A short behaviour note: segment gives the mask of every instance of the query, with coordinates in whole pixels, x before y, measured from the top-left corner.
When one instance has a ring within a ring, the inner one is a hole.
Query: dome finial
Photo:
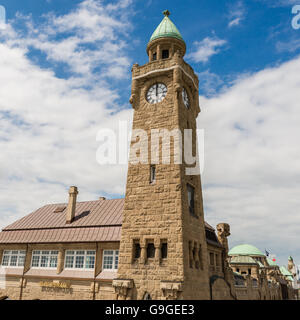
[[[170,14],[169,10],[164,10],[163,13],[167,18]]]

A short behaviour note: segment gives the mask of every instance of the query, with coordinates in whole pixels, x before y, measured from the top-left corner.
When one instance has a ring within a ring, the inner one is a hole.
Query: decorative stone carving
[[[180,294],[182,291],[182,282],[174,282],[162,281],[160,285],[161,290],[163,291],[163,295],[166,299],[167,300],[176,300],[178,299]]]
[[[226,223],[219,223],[217,226],[217,234],[219,242],[221,243],[225,250],[225,253],[227,259],[228,253],[228,241],[227,237],[230,236],[230,225]]]
[[[133,288],[133,280],[118,279],[114,279],[112,283],[112,285],[114,288],[115,292],[117,295],[117,300],[127,300],[131,299],[130,290],[131,289]]]

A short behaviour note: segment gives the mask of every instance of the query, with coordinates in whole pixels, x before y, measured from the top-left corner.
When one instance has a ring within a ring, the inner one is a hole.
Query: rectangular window
[[[169,50],[162,50],[162,59],[166,59],[169,58]]]
[[[25,258],[26,252],[25,250],[4,250],[2,260],[2,266],[5,267],[23,267],[25,262]]]
[[[150,168],[150,183],[154,183],[156,178],[156,167],[155,165],[151,165]]]
[[[134,242],[134,259],[139,259],[141,254],[141,250],[140,243],[136,242],[135,244]]]
[[[195,216],[196,215],[195,212],[195,208],[194,204],[195,204],[194,198],[195,194],[195,190],[194,187],[189,184],[187,184],[188,200],[189,211],[191,215]]]
[[[153,243],[148,243],[147,248],[147,258],[154,258],[155,256],[155,247]]]
[[[153,60],[152,58],[153,61],[157,60],[157,53],[153,53]]]
[[[119,250],[104,250],[103,253],[103,261],[102,268],[103,270],[114,271],[118,269]]]
[[[162,243],[161,250],[161,257],[162,259],[166,259],[168,254],[168,247],[167,243]]]
[[[32,252],[32,259],[31,266],[35,268],[55,268],[57,267],[58,255],[58,251],[56,250],[36,250]]]
[[[67,250],[65,256],[65,269],[71,269],[86,270],[90,270],[94,269],[95,265],[96,250]]]
[[[210,265],[213,266],[214,266],[215,262],[214,264],[214,253],[210,253]]]

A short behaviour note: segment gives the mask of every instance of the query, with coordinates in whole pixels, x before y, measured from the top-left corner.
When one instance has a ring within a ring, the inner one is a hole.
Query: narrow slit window
[[[168,247],[167,243],[162,243],[161,250],[161,257],[162,259],[166,259],[168,255]]]
[[[150,168],[150,183],[154,183],[156,179],[156,167],[155,165],[151,165]]]
[[[140,243],[136,242],[135,244],[134,242],[134,259],[136,259],[140,258],[141,252],[141,250]]]
[[[194,203],[195,191],[194,187],[190,186],[192,185],[187,184],[188,200],[189,211],[191,215],[195,216],[196,215],[195,212],[195,207]]]
[[[153,61],[157,60],[157,53],[155,53],[157,52],[153,53],[153,60],[152,58]]]
[[[153,243],[148,243],[147,248],[147,258],[154,258],[155,256],[155,247]]]

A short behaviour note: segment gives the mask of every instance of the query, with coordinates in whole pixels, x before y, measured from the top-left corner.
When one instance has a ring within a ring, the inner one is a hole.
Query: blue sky
[[[119,119],[131,121],[132,111],[129,102],[131,79],[131,65],[136,62],[141,65],[147,62],[146,45],[152,33],[163,17],[162,10],[171,10],[171,19],[179,29],[187,45],[186,61],[193,67],[200,80],[199,96],[202,112],[198,118],[198,128],[205,128],[205,165],[203,181],[206,220],[213,225],[223,220],[231,224],[230,244],[251,243],[276,255],[283,265],[290,254],[300,261],[300,244],[297,227],[300,201],[299,129],[300,73],[300,31],[292,28],[292,7],[300,1],[286,0],[225,1],[215,0],[160,1],[156,0],[137,1],[127,0],[104,1],[92,0],[0,0],[0,4],[6,8],[7,25],[5,30],[0,30],[0,146],[2,151],[0,157],[0,228],[46,203],[66,201],[68,185],[78,185],[80,192],[80,200],[92,200],[99,196],[118,197],[124,195],[127,165],[101,167],[96,162],[95,156],[98,144],[96,140],[97,131],[105,126],[115,128]]]

